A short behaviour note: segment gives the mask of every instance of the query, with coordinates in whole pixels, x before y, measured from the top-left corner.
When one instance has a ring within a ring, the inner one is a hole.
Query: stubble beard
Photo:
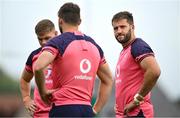
[[[127,43],[131,38],[131,30],[129,30],[127,34],[125,34],[123,39],[119,40],[118,36],[120,35],[120,34],[116,36],[116,40],[121,44],[123,45]]]

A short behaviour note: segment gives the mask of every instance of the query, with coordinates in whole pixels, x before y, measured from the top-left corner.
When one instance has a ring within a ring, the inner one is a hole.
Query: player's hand
[[[45,91],[41,94],[41,98],[46,105],[50,106],[51,105],[52,95],[53,92],[57,90],[47,90]]]
[[[97,116],[98,113],[96,112],[94,108],[92,108],[94,117]]]
[[[137,107],[140,105],[138,105],[133,101],[130,102],[130,103],[125,106],[124,111],[124,115],[127,116],[128,116],[128,113],[132,111]]]
[[[29,97],[31,96],[27,96],[23,99],[24,105],[27,111],[30,116],[34,116],[33,115],[36,109],[36,105],[32,99]]]

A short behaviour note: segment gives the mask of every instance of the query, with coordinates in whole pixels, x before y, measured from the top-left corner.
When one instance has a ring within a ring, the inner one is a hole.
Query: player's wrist
[[[144,101],[144,97],[141,95],[137,93],[134,97],[134,104],[138,106]]]
[[[24,97],[23,98],[23,102],[27,102],[26,101],[31,99],[30,96],[26,96]]]
[[[98,113],[93,107],[92,111],[93,110],[94,115],[97,115]]]
[[[136,98],[139,102],[140,100],[140,102],[144,100],[144,97],[138,93],[136,94],[135,94],[134,98]]]

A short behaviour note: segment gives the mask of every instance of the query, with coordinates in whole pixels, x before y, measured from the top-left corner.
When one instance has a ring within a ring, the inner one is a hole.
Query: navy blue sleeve
[[[73,40],[72,33],[64,33],[48,41],[45,46],[49,46],[55,48],[56,50],[57,48],[60,54],[61,54],[61,57],[64,53],[66,48],[70,43],[71,42],[73,41],[72,38]]]
[[[26,65],[31,66],[32,66],[32,63],[33,53],[31,53],[28,58],[26,62]]]
[[[62,55],[62,48],[59,46],[58,45],[59,42],[57,37],[54,38],[50,40],[46,43],[45,48],[47,46],[48,47],[49,46],[59,50]],[[62,41],[61,40],[61,42],[62,42]]]
[[[89,41],[90,42],[96,46],[99,51],[101,59],[104,57],[104,53],[102,49],[91,37],[87,36],[85,36],[85,40]]]
[[[37,49],[32,52],[31,53],[28,58],[26,62],[26,65],[31,66],[32,66],[33,61],[33,57],[38,54],[41,50],[43,48],[39,48]]]
[[[146,57],[152,55],[154,56],[154,53],[150,46],[144,41],[143,40],[138,38],[139,39],[137,39],[132,43],[131,48],[131,53],[134,59],[139,62],[145,58]]]

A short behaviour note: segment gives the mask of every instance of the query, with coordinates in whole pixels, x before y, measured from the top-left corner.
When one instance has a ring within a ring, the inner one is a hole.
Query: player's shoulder
[[[134,56],[132,57],[136,57],[147,53],[153,53],[153,51],[149,45],[143,40],[140,38],[136,38],[135,40],[131,45],[131,54]]]
[[[32,65],[32,61],[34,56],[38,54],[41,50],[42,48],[41,47],[39,48],[34,50],[30,53],[26,63],[28,65]]]
[[[48,41],[47,45],[50,44],[64,44],[64,43],[69,41],[70,40],[74,38],[72,33],[70,32],[66,32],[64,33],[63,33],[55,37]]]
[[[39,53],[40,53],[40,52],[42,48],[40,46],[40,48],[33,50],[30,54],[28,58],[32,58]]]
[[[85,40],[91,42],[94,46],[95,44],[95,46],[99,51],[101,58],[105,57],[104,56],[104,53],[100,45],[91,37],[87,35],[83,36],[85,37]]]
[[[140,38],[136,38],[132,44],[132,47],[142,46],[140,47],[145,46],[149,46],[144,40]]]
[[[132,44],[131,45],[132,50],[139,50],[137,51],[142,50],[145,48],[151,48],[145,41],[140,38],[136,38]]]
[[[40,47],[36,49],[31,52],[31,55],[35,55],[39,53],[40,52],[42,48]]]

